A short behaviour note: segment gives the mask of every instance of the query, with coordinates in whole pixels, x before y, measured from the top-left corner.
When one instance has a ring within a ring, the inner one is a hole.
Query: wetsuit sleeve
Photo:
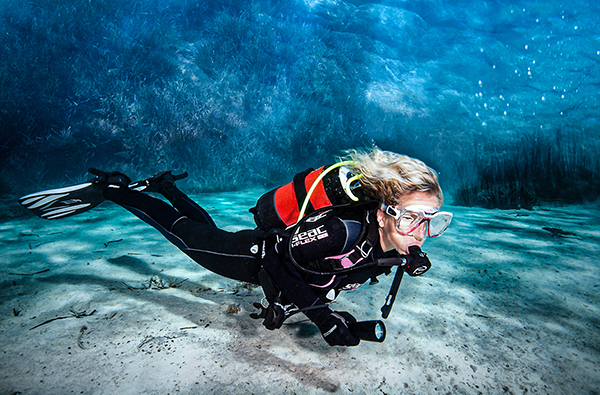
[[[343,219],[335,217],[321,221],[303,223],[302,227],[291,236],[291,240],[284,240],[277,247],[281,249],[278,253],[274,247],[269,251],[263,260],[263,266],[277,287],[289,301],[302,310],[309,319],[318,325],[324,321],[332,312],[307,282],[305,273],[300,273],[298,268],[289,260],[287,248],[289,246],[296,261],[302,264],[342,253],[352,244],[360,232],[360,223],[353,219]],[[326,283],[331,281],[331,276],[316,276],[315,283]],[[330,287],[320,288],[320,292],[327,292]]]
[[[279,255],[275,250],[275,248],[271,248],[263,260],[263,266],[276,285],[286,298],[300,309],[304,310],[304,314],[312,321],[318,325],[324,321],[333,311],[315,294],[307,283],[303,280],[295,266],[290,262]]]

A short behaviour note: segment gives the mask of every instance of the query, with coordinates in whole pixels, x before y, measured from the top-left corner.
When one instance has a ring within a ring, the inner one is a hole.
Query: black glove
[[[321,324],[317,325],[321,332],[324,338],[330,346],[357,346],[361,340],[353,335],[349,328],[348,323],[354,323],[357,321],[353,316],[346,312],[332,312]]]
[[[270,303],[268,307],[265,308],[262,304],[258,303],[254,303],[254,308],[261,309],[260,314],[252,313],[250,314],[250,318],[257,319],[264,318],[263,325],[269,330],[279,329],[282,325],[286,318],[285,311],[282,305],[278,303]]]

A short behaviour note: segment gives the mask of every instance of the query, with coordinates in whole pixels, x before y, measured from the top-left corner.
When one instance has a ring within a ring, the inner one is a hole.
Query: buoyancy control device
[[[292,248],[292,239],[287,240],[287,254],[288,258],[293,265],[301,271],[306,273],[325,276],[343,274],[361,268],[376,266],[383,267],[397,267],[395,277],[384,305],[381,309],[383,318],[388,318],[395,300],[404,272],[406,272],[412,277],[420,276],[430,269],[431,263],[425,252],[421,251],[420,247],[415,245],[408,247],[409,254],[392,257],[375,259],[371,261],[361,262],[366,256],[373,246],[376,239],[377,227],[373,226],[367,226],[363,221],[361,234],[358,238],[361,242],[364,238],[364,243],[358,248],[350,254],[344,256],[344,258],[338,257],[339,265],[327,268],[323,268],[307,267],[294,259]],[[306,221],[310,219],[310,215],[298,221],[291,231],[292,234]],[[327,208],[322,208],[315,211],[312,216],[322,217],[318,213],[325,213],[329,211],[334,211]],[[349,259],[350,265],[344,265],[341,259]],[[364,229],[370,229],[366,233]]]
[[[305,215],[323,207],[341,205],[364,200],[366,197],[360,187],[361,174],[353,174],[349,166],[351,162],[345,161],[329,166],[325,166],[315,170],[311,168],[295,175],[292,182],[272,190],[261,196],[258,200],[256,206],[250,209],[254,216],[256,225],[263,230],[282,229],[295,224]]]
[[[337,208],[356,203],[368,204],[371,199],[365,194],[360,187],[361,174],[353,174],[349,166],[352,162],[346,161],[315,169],[309,169],[295,175],[292,182],[267,192],[258,199],[256,206],[248,210],[253,214],[256,225],[266,231],[289,228],[285,231],[288,236],[288,254],[292,263],[300,270],[308,273],[320,275],[333,275],[351,271],[356,269],[356,263],[362,258],[347,256],[343,258],[350,258],[352,265],[329,271],[322,271],[300,265],[293,257],[291,250],[291,235],[298,229],[305,215],[328,211],[327,208]],[[405,271],[411,276],[418,276],[426,272],[432,266],[426,254],[416,246],[410,246],[409,255],[390,258],[382,258],[359,266],[373,266],[385,266],[390,267],[397,266],[397,270],[391,289],[381,310],[383,318],[388,318]],[[383,323],[379,321],[369,321],[369,325],[375,323],[376,333]],[[366,237],[370,248],[374,241],[374,235],[370,234]],[[278,318],[278,328],[288,315]],[[376,335],[377,341],[383,341],[385,336]],[[262,278],[261,283],[266,291],[270,287],[266,287]],[[269,277],[263,269],[264,276]],[[257,318],[265,318],[255,314]],[[270,308],[277,304],[271,303]]]

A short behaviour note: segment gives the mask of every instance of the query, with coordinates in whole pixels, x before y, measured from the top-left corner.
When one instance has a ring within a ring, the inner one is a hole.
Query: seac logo
[[[329,236],[327,232],[324,228],[324,225],[302,232],[295,234],[292,238],[292,247],[295,247],[301,245],[307,244],[325,238]]]

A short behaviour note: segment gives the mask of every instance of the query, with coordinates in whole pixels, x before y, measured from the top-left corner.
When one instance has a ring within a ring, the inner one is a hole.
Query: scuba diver
[[[357,346],[361,340],[384,341],[385,327],[381,321],[358,322],[350,313],[334,311],[329,306],[342,291],[354,289],[368,281],[375,284],[379,275],[390,274],[393,267],[397,267],[395,279],[382,311],[384,319],[388,316],[404,272],[416,277],[428,270],[432,264],[420,249],[427,237],[439,237],[451,223],[452,213],[439,211],[444,199],[435,171],[419,160],[374,147],[368,150],[350,151],[338,163],[297,174],[292,182],[269,192],[259,198],[253,209],[257,229],[229,232],[218,228],[207,212],[176,187],[175,182],[188,174],[173,175],[171,171],[164,171],[144,180],[133,182],[123,173],[88,169],[95,177],[83,184],[34,193],[21,198],[19,203],[44,219],[58,219],[88,211],[107,199],[116,203],[155,228],[166,238],[201,266],[217,274],[236,280],[261,285],[266,295],[262,303],[253,303],[259,312],[251,314],[252,318],[263,320],[263,325],[270,330],[279,329],[289,316],[302,311],[317,327],[330,346]],[[170,204],[148,193],[156,193],[165,197]]]

